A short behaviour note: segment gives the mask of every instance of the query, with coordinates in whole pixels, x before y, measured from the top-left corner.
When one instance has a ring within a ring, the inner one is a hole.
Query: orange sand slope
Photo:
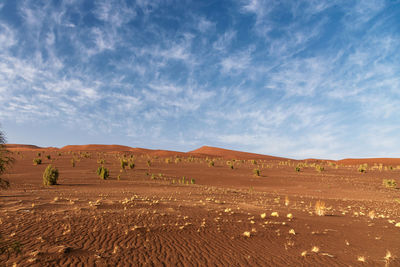
[[[49,147],[41,147],[33,145],[23,144],[7,144],[6,147],[11,151],[49,150],[76,151],[90,151],[113,152],[131,152],[141,154],[146,154],[154,156],[166,157],[175,156],[179,156],[183,157],[188,156],[213,157],[218,157],[228,159],[239,159],[247,160],[251,159],[274,160],[291,160],[288,158],[271,156],[267,155],[245,152],[226,149],[208,146],[203,146],[190,152],[183,152],[164,150],[157,150],[141,148],[135,148],[127,146],[117,145],[103,145],[99,144],[77,145],[68,145],[61,148]],[[378,164],[391,165],[395,166],[400,165],[400,158],[351,158],[339,160],[338,161],[309,158],[304,160],[308,162],[317,162],[325,161],[336,162],[337,164],[348,165],[354,165],[367,164],[371,165]]]

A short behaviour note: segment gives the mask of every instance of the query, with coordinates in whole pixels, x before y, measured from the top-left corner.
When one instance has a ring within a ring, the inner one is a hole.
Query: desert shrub
[[[181,158],[177,157],[175,160],[175,164],[179,163],[180,161],[181,163]]]
[[[134,162],[130,162],[129,164],[129,168],[132,169],[134,169],[135,165]]]
[[[208,163],[209,167],[211,167],[215,165],[214,161],[212,160],[211,159]]]
[[[151,165],[151,160],[147,160],[147,165],[150,169]]]
[[[105,164],[105,159],[98,159],[97,162],[99,164]]]
[[[126,169],[124,168],[128,166],[128,161],[124,159],[120,159],[121,170],[122,169]]]
[[[40,165],[42,163],[42,159],[38,158],[37,158],[33,159],[34,166],[35,165]]]
[[[0,131],[0,176],[4,173],[9,166],[14,162],[14,158],[12,157],[11,156],[11,152],[10,152],[5,148],[4,144],[6,143],[6,139],[2,131]],[[0,177],[0,188],[1,188],[5,189],[9,187],[9,183],[7,180]]]
[[[71,163],[72,167],[75,167],[75,161],[73,157],[71,160]]]
[[[99,166],[97,170],[97,174],[101,179],[106,180],[109,176],[109,170],[103,166]]]
[[[397,182],[393,179],[383,179],[383,185],[387,188],[396,188],[397,186]]]
[[[319,172],[320,172],[324,171],[324,167],[320,165],[316,165],[315,169]]]
[[[296,172],[300,172],[301,170],[302,169],[298,166],[296,166],[295,170]]]
[[[315,213],[319,216],[324,216],[326,212],[326,209],[325,202],[318,200],[315,205]]]
[[[37,156],[40,157],[41,155],[40,151],[39,153],[38,151]]]
[[[195,184],[195,179],[192,178],[191,180],[191,184]]]
[[[251,160],[251,162],[253,165],[257,165],[257,161],[255,160]]]
[[[171,164],[171,159],[170,158],[166,158],[165,161],[165,163],[169,164],[170,162]]]
[[[47,186],[48,185],[56,185],[59,175],[58,169],[52,166],[53,165],[48,165],[43,174],[43,184]]]
[[[253,169],[253,174],[256,176],[260,176],[260,170],[258,168],[254,168],[256,169]]]
[[[227,161],[226,164],[232,169],[234,169],[234,166],[232,161]]]
[[[47,155],[46,157],[49,161],[51,159],[51,155]]]
[[[361,173],[365,173],[367,170],[368,164],[363,164],[359,166],[358,171]]]

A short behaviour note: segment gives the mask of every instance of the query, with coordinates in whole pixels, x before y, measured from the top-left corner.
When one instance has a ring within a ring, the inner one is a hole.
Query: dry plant
[[[315,205],[315,213],[319,216],[324,216],[326,212],[326,209],[325,202],[318,200]]]

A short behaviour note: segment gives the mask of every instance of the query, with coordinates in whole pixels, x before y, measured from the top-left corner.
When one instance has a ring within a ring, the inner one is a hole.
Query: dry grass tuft
[[[315,213],[319,216],[324,216],[326,212],[326,209],[325,202],[318,200],[315,205]]]

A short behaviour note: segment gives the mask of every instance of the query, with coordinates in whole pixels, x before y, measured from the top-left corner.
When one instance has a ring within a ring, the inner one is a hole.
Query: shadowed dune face
[[[8,147],[17,161],[7,175],[12,189],[0,192],[0,213],[1,235],[7,243],[20,242],[21,254],[0,255],[0,259],[7,266],[73,266],[79,265],[98,266],[132,266],[155,265],[180,266],[379,266],[400,266],[400,199],[398,187],[389,188],[382,184],[382,179],[392,179],[400,183],[400,169],[380,167],[370,162],[363,173],[358,172],[359,163],[366,163],[364,159],[357,161],[337,161],[315,160],[299,161],[208,147],[186,153],[161,150],[151,150],[111,145],[68,146],[61,149],[13,145]],[[59,170],[58,186],[42,186],[42,175],[49,163]],[[101,180],[95,171],[102,165],[110,171],[110,179]],[[43,164],[33,165],[33,159],[41,157]],[[129,164],[120,167],[124,160]]]

